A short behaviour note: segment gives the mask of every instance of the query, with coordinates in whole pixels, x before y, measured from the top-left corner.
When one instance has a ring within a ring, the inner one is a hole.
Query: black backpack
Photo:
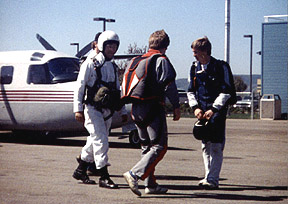
[[[236,104],[237,100],[236,89],[235,90],[234,78],[230,67],[229,64],[222,60],[218,60],[217,59],[216,64],[217,69],[223,69],[223,66],[227,66],[227,70],[229,74],[229,80],[231,83],[231,88],[229,93],[231,96],[226,103],[228,105],[232,105]],[[220,72],[215,72],[218,73]]]

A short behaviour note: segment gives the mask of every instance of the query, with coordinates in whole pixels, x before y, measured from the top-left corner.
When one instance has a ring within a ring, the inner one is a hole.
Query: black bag
[[[193,130],[193,134],[196,139],[199,140],[209,141],[211,138],[211,129],[209,121],[205,120],[197,120],[194,125]]]
[[[111,110],[115,110],[118,111],[120,110],[122,106],[120,106],[120,90],[114,89],[115,88],[110,88],[110,89],[104,86],[102,87],[100,87],[94,97],[93,100],[99,107],[103,108],[107,108]]]
[[[121,95],[121,91],[116,88],[117,64],[113,63],[115,78],[115,82],[106,82],[102,80],[102,76],[101,71],[102,66],[98,67],[95,64],[95,69],[97,74],[97,78],[93,86],[92,87],[86,86],[86,100],[84,100],[84,104],[89,104],[93,106],[98,110],[100,110],[103,108],[107,108],[111,110],[113,115],[114,111],[120,111],[124,104],[122,103],[120,99]]]

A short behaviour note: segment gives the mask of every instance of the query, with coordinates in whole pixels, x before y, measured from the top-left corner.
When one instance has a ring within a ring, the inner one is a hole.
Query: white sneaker
[[[141,196],[141,192],[138,189],[138,184],[137,180],[133,178],[129,171],[128,171],[122,175],[124,176],[124,177],[129,186],[133,193],[137,195],[137,196]]]
[[[154,188],[150,188],[146,187],[145,189],[145,193],[148,194],[165,194],[168,190],[167,188],[161,187],[158,185],[158,186]]]
[[[199,186],[203,186],[204,183],[207,183],[207,181],[204,177],[204,179],[200,180],[198,184]]]
[[[214,190],[219,188],[219,186],[213,183],[211,183],[207,181],[202,181],[202,180],[199,182],[199,186],[202,186],[204,189],[209,190]]]

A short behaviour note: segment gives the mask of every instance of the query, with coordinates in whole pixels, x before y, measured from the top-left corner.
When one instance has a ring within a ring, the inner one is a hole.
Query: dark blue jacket
[[[188,89],[188,94],[189,104],[193,110],[200,108],[204,112],[211,109],[214,113],[209,122],[211,124],[211,128],[213,128],[213,136],[209,141],[216,142],[222,142],[225,136],[225,125],[228,103],[228,101],[231,96],[230,94],[234,91],[234,85],[233,76],[229,64],[223,61],[211,57],[210,61],[206,69],[207,70],[202,70],[200,62],[193,62],[190,72],[190,81]]]
[[[220,60],[216,60],[215,58],[211,57],[210,61],[205,71],[203,71],[199,62],[193,62],[190,71],[190,81],[188,89],[188,93],[193,93],[197,102],[192,107],[193,111],[194,109],[199,108],[205,112],[211,108],[213,112],[217,112],[222,109],[227,107],[227,102],[231,96],[230,94],[234,88],[234,83],[233,78],[229,64],[225,62]]]

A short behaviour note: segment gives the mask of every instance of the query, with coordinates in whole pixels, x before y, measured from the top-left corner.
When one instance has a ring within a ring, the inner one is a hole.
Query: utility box
[[[281,117],[281,99],[279,95],[273,94],[264,94],[261,99],[260,102],[260,119],[272,119],[270,120],[280,119]]]

